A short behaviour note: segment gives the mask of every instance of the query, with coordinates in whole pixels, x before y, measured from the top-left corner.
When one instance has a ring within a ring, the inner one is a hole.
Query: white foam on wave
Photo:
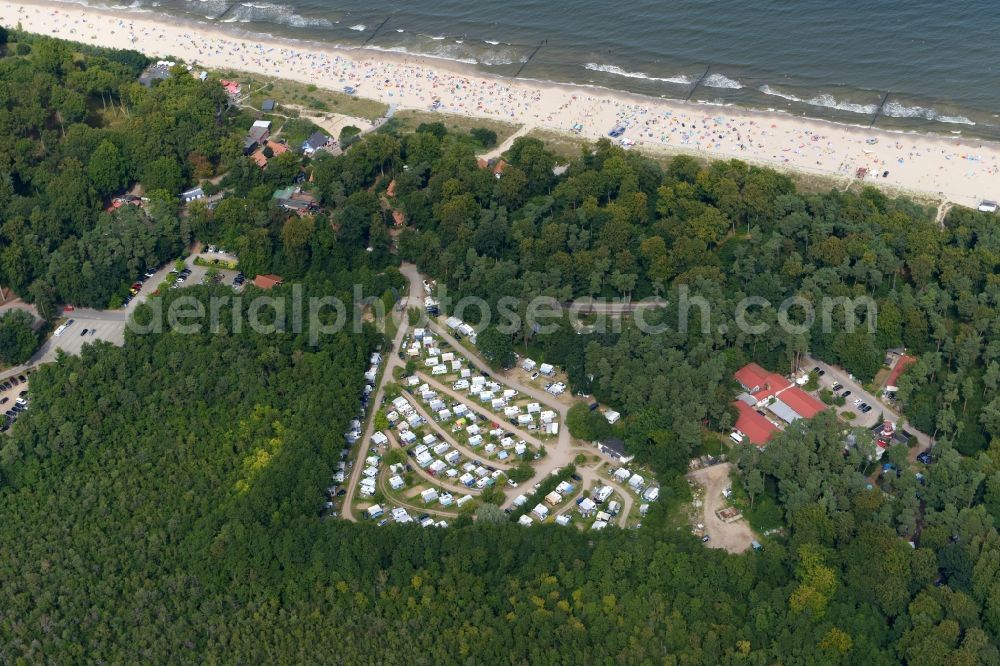
[[[490,66],[496,66],[513,64],[515,61],[509,57],[501,55],[486,54],[478,58],[478,64]],[[526,61],[526,57],[519,60],[521,62]]]
[[[933,109],[920,106],[907,106],[890,100],[883,108],[883,113],[889,117],[900,118],[922,118],[928,120],[952,124],[975,125],[975,122],[964,116],[959,116],[943,115]]]
[[[357,31],[365,31],[367,27],[363,24],[357,24],[349,27],[350,30]]]
[[[431,53],[419,51],[411,51],[406,48],[401,46],[387,47],[382,47],[373,45],[363,47],[370,50],[411,55],[416,55],[422,57],[453,61],[471,65],[480,64],[476,59],[470,58],[458,58],[442,53]]]
[[[324,18],[308,18],[294,12],[290,6],[265,2],[245,2],[235,6],[222,22],[227,23],[268,22],[296,27],[332,27],[331,22]]]
[[[702,81],[702,85],[713,88],[734,89],[741,89],[745,86],[738,81],[729,78],[721,74],[716,73],[708,76]]]
[[[132,13],[151,13],[154,11],[144,6],[141,0],[135,0],[129,4],[93,4],[85,0],[58,0],[68,4],[74,4],[89,8],[98,8],[104,10],[126,11]]]
[[[872,115],[878,107],[874,104],[861,104],[838,100],[831,95],[827,94],[822,94],[808,99],[804,99],[792,94],[783,92],[773,88],[765,84],[759,88],[759,91],[767,95],[779,97],[790,101],[797,102],[820,107],[829,108],[861,114],[868,115]]]
[[[595,63],[586,63],[585,68],[592,71],[596,71],[613,74],[619,76],[630,78],[661,82],[666,82],[686,85],[692,83],[688,77],[683,75],[672,77],[653,77],[641,72],[630,72],[613,65],[602,65]]]
[[[500,43],[499,41],[489,40],[485,40],[484,39],[485,43],[492,45],[499,45]]]

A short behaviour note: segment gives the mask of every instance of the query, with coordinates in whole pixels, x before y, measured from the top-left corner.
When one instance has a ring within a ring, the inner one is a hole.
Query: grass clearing
[[[266,99],[274,99],[279,107],[287,105],[297,105],[317,113],[332,112],[366,119],[372,121],[384,116],[388,109],[388,105],[377,101],[351,95],[341,92],[285,79],[274,79],[242,72],[227,71],[225,72],[213,72],[214,76],[236,80],[244,86],[244,92],[250,94],[245,103],[257,109],[261,109],[261,103]]]
[[[401,110],[392,117],[397,128],[404,132],[413,132],[421,123],[429,123],[440,122],[451,132],[467,133],[471,130],[477,128],[486,128],[496,133],[498,146],[505,141],[519,129],[520,125],[489,119],[471,117],[446,113],[409,110]]]
[[[553,152],[562,163],[579,158],[583,147],[591,144],[592,142],[572,134],[535,128],[528,132],[527,136],[538,139],[544,142],[547,149]]]

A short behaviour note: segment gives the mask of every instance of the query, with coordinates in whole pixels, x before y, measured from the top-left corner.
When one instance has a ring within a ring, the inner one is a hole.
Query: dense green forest
[[[998,663],[996,640],[1000,626],[1000,543],[989,512],[975,498],[991,462],[960,458],[953,450],[928,469],[924,486],[909,472],[880,488],[866,489],[857,452],[844,458],[842,428],[830,417],[792,427],[746,467],[764,474],[791,527],[788,540],[769,540],[765,551],[736,557],[706,549],[684,530],[667,529],[663,514],[649,516],[642,530],[587,533],[562,528],[456,524],[445,530],[321,521],[317,515],[347,419],[354,413],[367,353],[379,336],[340,336],[312,349],[294,335],[202,334],[130,335],[123,349],[100,345],[41,369],[32,380],[33,405],[0,451],[2,522],[0,526],[0,657],[3,661],[294,662],[337,660],[345,663],[656,662],[666,656],[689,663]],[[898,536],[916,514],[924,524],[916,550]],[[991,492],[995,516],[999,487]]]
[[[398,196],[413,226],[400,236],[400,253],[446,281],[454,297],[477,295],[495,305],[504,296],[526,302],[538,293],[564,300],[580,296],[640,298],[659,294],[677,305],[685,293],[705,300],[710,306],[709,326],[704,329],[698,308],[684,332],[677,307],[662,314],[671,331],[653,337],[628,329],[620,335],[593,334],[593,344],[583,344],[571,329],[535,340],[530,328],[520,333],[526,349],[567,368],[576,391],[594,394],[640,419],[646,411],[654,421],[680,422],[675,431],[704,419],[722,424],[731,388],[724,379],[748,358],[784,371],[797,353],[807,351],[870,381],[881,366],[885,350],[904,345],[922,361],[901,383],[899,396],[914,426],[972,455],[1000,434],[1000,320],[997,297],[1000,237],[994,216],[953,208],[940,229],[929,209],[867,189],[860,193],[799,194],[785,175],[733,161],[704,165],[680,156],[664,168],[651,159],[601,141],[570,165],[564,177],[552,176],[553,157],[537,139],[518,138],[508,156],[511,166],[499,181],[473,163],[473,155],[419,133],[404,139],[401,157],[411,168],[396,177]],[[817,323],[798,334],[776,326],[779,305],[790,296],[805,299],[816,307]],[[820,326],[822,299],[871,297],[879,313],[869,332],[866,308],[857,309],[855,330],[845,327],[845,308],[832,308],[830,329]],[[746,334],[735,320],[738,302],[747,297],[767,299],[771,307],[752,310],[751,322],[772,325],[766,335]],[[697,433],[690,428],[685,440],[693,445]]]
[[[141,270],[176,257],[193,238],[185,219],[179,215],[177,194],[193,180],[225,172],[241,152],[241,137],[247,125],[239,114],[225,113],[228,102],[220,86],[207,85],[185,72],[148,89],[136,82],[148,59],[136,52],[92,50],[85,55],[66,42],[17,33],[19,49],[0,59],[0,282],[38,305],[45,317],[52,314],[56,303],[105,307],[115,294],[123,295]],[[123,193],[138,182],[150,200],[144,214],[130,205],[106,214],[110,195]]]
[[[134,83],[144,58],[18,35],[18,47],[0,59],[0,161],[0,279],[47,312],[58,302],[104,306],[145,265],[177,256],[193,237],[234,248],[246,273],[277,272],[314,295],[348,295],[355,284],[389,302],[404,282],[395,265],[402,255],[457,294],[499,298],[659,295],[677,303],[684,287],[712,303],[710,325],[680,328],[676,309],[660,312],[670,329],[654,336],[634,328],[578,335],[565,319],[553,334],[484,332],[507,361],[509,345],[567,368],[573,388],[620,408],[628,445],[661,476],[663,498],[638,530],[582,533],[553,526],[478,525],[462,518],[445,530],[321,520],[319,512],[348,420],[356,414],[369,354],[384,338],[371,327],[310,342],[307,333],[256,334],[248,328],[132,334],[121,349],[100,342],[31,376],[32,407],[0,441],[0,662],[53,662],[662,663],[1000,664],[1000,414],[996,282],[1000,244],[991,217],[954,208],[939,229],[928,209],[875,192],[803,194],[784,175],[735,162],[704,165],[683,157],[664,164],[600,141],[555,177],[556,157],[534,138],[516,140],[502,179],[475,163],[483,139],[433,123],[406,134],[391,123],[338,157],[279,161],[262,172],[241,156],[239,138],[250,122],[208,85],[181,71],[149,90]],[[731,427],[732,370],[750,358],[781,371],[805,350],[871,378],[887,349],[904,343],[920,359],[899,381],[903,410],[915,426],[938,438],[933,463],[914,475],[900,446],[886,454],[901,470],[870,482],[866,442],[844,452],[845,428],[829,414],[790,427],[767,447],[739,455],[743,493],[772,507],[787,530],[759,551],[735,557],[704,547],[666,513],[687,491],[681,472],[708,432]],[[735,304],[745,296],[763,296],[776,305],[789,296],[872,296],[880,308],[875,333],[817,326],[801,334],[746,335],[734,323]],[[314,216],[292,216],[270,203],[270,193],[304,167],[325,210]],[[214,209],[198,204],[180,210],[175,194],[185,186],[217,175],[227,195]],[[143,184],[151,205],[103,213],[108,196]],[[390,232],[394,207],[409,219],[394,256]],[[205,300],[226,288],[192,287],[182,292]]]
[[[0,315],[0,363],[8,365],[17,365],[25,362],[31,357],[38,345],[39,334],[33,329],[34,318],[28,312],[21,310],[10,310]]]

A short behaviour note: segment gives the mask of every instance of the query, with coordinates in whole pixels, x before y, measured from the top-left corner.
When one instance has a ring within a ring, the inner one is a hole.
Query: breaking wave
[[[896,118],[922,118],[928,120],[954,124],[975,125],[975,122],[964,116],[959,116],[943,115],[931,108],[919,106],[908,106],[895,102],[889,101],[883,109],[883,113],[888,116]]]
[[[657,77],[653,77],[641,72],[630,72],[613,65],[602,65],[594,63],[586,63],[585,68],[592,71],[596,71],[608,73],[628,78],[640,79],[659,82],[666,82],[684,85],[689,85],[692,81],[685,75],[661,78]]]
[[[326,18],[308,18],[294,12],[292,8],[286,5],[267,3],[251,3],[236,3],[221,21],[227,23],[267,22],[295,27],[331,27],[332,23]]]
[[[738,81],[729,78],[721,74],[711,74],[702,81],[702,85],[713,88],[734,89],[741,89],[745,86]]]
[[[862,104],[838,100],[831,95],[827,94],[822,94],[808,99],[804,99],[792,94],[783,92],[766,85],[759,87],[759,91],[767,95],[779,97],[790,101],[797,102],[819,107],[834,109],[867,115],[871,115],[877,110],[877,105],[873,104]]]

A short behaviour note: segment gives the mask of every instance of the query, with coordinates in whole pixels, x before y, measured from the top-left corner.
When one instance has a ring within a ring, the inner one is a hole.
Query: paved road
[[[384,386],[387,381],[393,381],[393,368],[405,365],[398,353],[409,326],[408,317],[405,309],[398,312],[394,309],[391,316],[399,318],[397,333],[388,348],[382,350],[384,368],[374,395],[370,403],[369,415],[363,435],[356,444],[358,448],[356,460],[349,479],[342,507],[342,517],[351,521],[355,521],[352,504],[363,467],[362,463],[367,456],[368,447],[374,430],[374,416],[384,401]],[[415,280],[410,276],[416,273],[415,265],[403,264],[402,269],[410,280],[410,290],[403,303],[419,304],[423,302],[423,288],[419,279]]]
[[[857,414],[854,424],[868,428],[873,427],[879,420],[880,415],[896,423],[898,427],[902,427],[904,419],[892,408],[867,391],[843,369],[826,363],[805,354],[803,358],[803,367],[810,370],[817,366],[826,372],[820,379],[821,387],[830,388],[835,382],[844,385],[844,390],[848,389],[852,391],[852,395],[848,396],[847,404],[837,411],[850,410]],[[933,440],[926,434],[909,425],[904,428],[913,435],[919,444],[910,448],[908,457],[912,463],[919,454],[932,446]],[[859,398],[874,408],[867,414],[861,414],[853,404],[854,400]]]

